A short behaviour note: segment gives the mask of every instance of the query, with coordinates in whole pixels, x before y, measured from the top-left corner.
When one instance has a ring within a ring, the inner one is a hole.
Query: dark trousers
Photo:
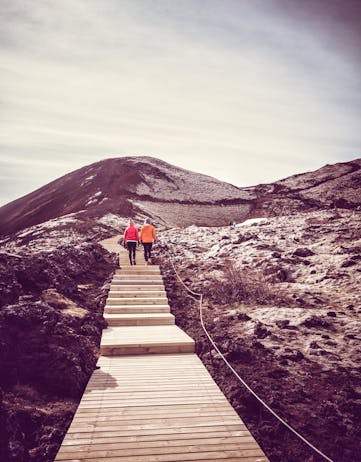
[[[136,253],[136,249],[137,243],[135,242],[129,242],[129,241],[126,243],[129,254],[129,259],[130,263],[135,262]]]
[[[144,256],[146,262],[147,260],[151,258],[152,244],[153,243],[143,243],[144,251]]]

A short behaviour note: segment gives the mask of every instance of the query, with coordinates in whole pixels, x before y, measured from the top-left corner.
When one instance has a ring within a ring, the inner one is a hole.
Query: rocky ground
[[[361,361],[360,330],[361,304],[359,290],[361,275],[361,213],[344,209],[300,214],[263,220],[233,227],[173,229],[162,233],[157,252],[158,260],[163,266],[169,298],[178,324],[197,340],[198,352],[221,388],[257,439],[272,462],[299,462],[321,460],[259,405],[224,365],[214,350],[210,347],[200,326],[197,303],[191,299],[174,275],[169,255],[182,278],[191,289],[205,293],[204,312],[207,327],[219,347],[236,370],[273,409],[336,462],[357,462],[361,451]]]
[[[106,294],[106,284],[115,266],[115,259],[99,245],[85,242],[71,245],[58,242],[58,246],[38,251],[34,246],[6,246],[0,254],[0,456],[0,460],[5,462],[49,462],[53,460],[77,406],[83,390],[96,364],[101,331],[104,326],[102,312]]]
[[[171,260],[188,286],[204,293],[204,317],[208,329],[228,360],[264,400],[294,427],[336,462],[357,462],[361,451],[361,404],[360,323],[361,307],[358,287],[361,276],[361,211],[334,209],[252,221],[232,227],[210,228],[192,226],[161,231],[155,253],[162,268],[172,309],[178,324],[197,340],[197,351],[219,385],[259,442],[272,462],[315,462],[319,459],[266,411],[238,382],[209,345],[200,325],[197,304],[186,292],[175,276]],[[84,387],[95,365],[103,322],[102,314],[109,278],[115,266],[114,258],[93,241],[115,231],[120,224],[117,217],[109,215],[93,237],[79,229],[69,231],[66,222],[37,225],[1,242],[0,265],[0,429],[0,461],[13,462],[49,462],[53,460],[79,401]]]
[[[325,166],[313,172],[292,176],[274,183],[241,189],[193,172],[188,172],[151,157],[136,157],[105,160],[80,169],[0,208],[0,462],[51,462],[64,435],[88,378],[94,368],[103,324],[102,313],[108,281],[115,265],[113,257],[95,243],[124,229],[129,217],[133,217],[138,225],[151,216],[161,233],[156,251],[164,273],[171,305],[179,324],[197,340],[197,350],[214,377],[273,462],[312,462],[312,453],[261,407],[235,379],[209,345],[200,326],[196,305],[176,279],[166,249],[170,249],[173,263],[191,289],[205,293],[204,315],[208,329],[227,358],[262,398],[299,431],[337,462],[357,462],[361,451],[360,279],[361,275],[361,160]],[[275,218],[256,219],[233,227],[201,227],[188,224],[224,226],[235,220],[262,216]]]

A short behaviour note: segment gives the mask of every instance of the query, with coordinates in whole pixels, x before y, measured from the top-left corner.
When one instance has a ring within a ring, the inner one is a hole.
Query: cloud
[[[15,186],[8,190],[8,200],[36,185],[40,186],[60,174],[109,156],[150,154],[189,169],[201,171],[239,185],[247,185],[273,180],[327,163],[354,158],[360,145],[360,96],[358,64],[342,51],[350,41],[350,34],[342,33],[338,49],[327,47],[330,26],[343,30],[334,20],[321,21],[318,29],[308,23],[295,7],[282,9],[282,1],[196,1],[170,2],[166,1],[70,0],[59,2],[48,0],[2,1],[1,58],[2,75],[0,109],[1,131],[0,158],[5,159]],[[20,174],[19,164],[43,166],[31,181]]]

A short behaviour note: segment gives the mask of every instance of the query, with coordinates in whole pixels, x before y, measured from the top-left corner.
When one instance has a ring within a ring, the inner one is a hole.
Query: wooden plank
[[[150,391],[142,389],[137,389],[128,391],[121,389],[111,391],[106,390],[102,392],[96,391],[84,395],[84,401],[89,401],[94,399],[98,400],[100,396],[109,400],[118,399],[122,397],[125,399],[129,399],[133,397],[137,397],[137,399],[143,398],[148,398],[151,393],[152,398],[161,397],[165,398],[170,397],[187,396],[199,396],[200,391],[209,396],[214,395],[219,397],[219,388],[210,385],[206,387],[199,387],[199,389],[194,389],[194,387],[175,387],[168,390],[162,389],[158,390],[154,389]]]
[[[125,421],[136,416],[149,416],[154,417],[166,415],[167,416],[186,416],[195,414],[200,416],[209,414],[216,415],[227,415],[231,412],[237,415],[232,407],[227,403],[222,402],[218,403],[213,403],[212,405],[199,403],[200,404],[189,403],[185,405],[155,405],[150,403],[134,406],[125,406],[124,403],[120,403],[113,409],[103,409],[100,405],[98,408],[99,417],[103,416],[122,415]],[[74,418],[81,417],[90,418],[89,414],[96,412],[89,409],[83,409],[79,408]]]
[[[124,270],[129,271],[139,271],[139,268],[136,267],[139,265],[128,265],[124,268],[120,268],[115,270],[115,274],[122,273],[123,273]],[[143,271],[160,271],[160,269],[159,265],[145,265],[144,269],[143,267],[142,270]]]
[[[108,298],[132,298],[130,297],[139,298],[147,298],[162,297],[160,298],[166,297],[166,293],[165,290],[134,291],[126,290],[128,291],[120,290],[115,291],[113,290],[108,292]]]
[[[81,444],[64,446],[61,453],[71,453],[75,449],[80,452],[85,451],[90,451],[122,449],[145,448],[156,448],[160,446],[177,447],[192,445],[208,444],[211,445],[239,444],[240,438],[242,438],[242,444],[251,443],[252,447],[253,447],[255,443],[253,438],[249,436],[236,436],[206,437],[199,438],[192,434],[188,434],[186,440],[183,435],[182,439],[167,439],[169,438],[154,440],[132,441],[126,441],[118,440],[115,442],[98,442],[95,440],[93,444]]]
[[[211,452],[220,451],[236,451],[247,456],[262,455],[261,451],[253,441],[249,442],[243,441],[243,447],[241,452],[239,448],[239,442],[234,443],[226,442],[222,444],[213,444],[209,441],[205,444],[192,444],[185,446],[180,446],[178,445],[172,446],[168,444],[160,445],[153,447],[137,447],[137,446],[129,448],[118,447],[114,449],[103,448],[87,450],[84,456],[87,458],[99,458],[99,460],[108,457],[117,457],[121,453],[121,457],[130,456],[142,455],[177,454],[182,454],[201,453],[205,451]],[[71,452],[61,453],[57,460],[70,460],[78,456],[78,450]]]
[[[145,331],[142,339],[141,335],[132,334],[128,334],[128,336],[125,332],[123,338],[119,337],[123,334],[121,332],[119,333],[106,336],[103,334],[101,346],[105,346],[110,345],[122,347],[123,346],[134,346],[161,345],[172,343],[187,344],[193,344],[194,346],[194,341],[192,339],[181,336],[176,333],[171,333],[158,338],[154,336]],[[108,329],[121,329],[129,327],[153,327],[151,326],[123,326],[119,327],[108,327]],[[163,326],[166,327],[174,327],[172,326]]]
[[[134,455],[127,454],[123,455],[123,450],[121,455],[113,455],[101,457],[98,455],[91,457],[86,456],[80,460],[100,462],[98,461],[106,462],[144,462],[145,460],[148,462],[184,462],[200,460],[207,461],[218,459],[226,459],[235,458],[240,462],[250,461],[255,462],[267,461],[262,452],[261,449],[253,449],[223,450],[221,449],[217,451],[203,451],[194,449],[196,452],[191,451],[187,453],[182,452],[170,454],[159,453],[155,454],[146,454],[144,450],[134,450]],[[74,462],[78,462],[80,459],[75,458],[67,460]],[[59,460],[57,457],[55,460]]]
[[[66,450],[70,447],[74,446],[78,446],[94,444],[114,444],[114,438],[117,443],[130,443],[134,442],[138,444],[147,444],[160,441],[173,442],[192,439],[204,439],[225,438],[235,438],[242,443],[245,438],[253,440],[253,437],[249,436],[248,430],[229,430],[227,431],[219,429],[215,431],[211,431],[184,433],[175,431],[166,433],[135,435],[134,432],[125,436],[118,435],[114,436],[107,435],[100,438],[98,434],[95,440],[92,436],[81,438],[76,438],[72,434],[73,438],[65,438],[62,446],[62,450]]]
[[[110,285],[110,290],[115,290],[113,291],[122,290],[135,290],[140,291],[159,290],[164,290],[164,286],[161,284],[157,284],[149,286],[149,284],[147,285],[143,285],[139,284],[137,285],[133,285],[125,286],[127,285],[120,286],[116,285],[114,286]]]
[[[130,298],[124,297],[125,298],[120,297],[114,298],[107,298],[107,306],[115,305],[119,304],[126,305],[141,304],[145,305],[152,304],[158,305],[159,304],[167,304],[168,300],[166,296],[152,297],[142,297],[140,296],[136,298],[134,297]]]
[[[237,425],[238,423],[237,418],[226,420],[218,419],[220,420],[213,419],[211,424],[209,419],[202,420],[201,422],[193,421],[185,421],[181,423],[173,419],[166,421],[159,422],[160,418],[156,423],[141,423],[129,424],[126,422],[116,424],[114,423],[108,424],[108,422],[101,422],[95,425],[80,423],[82,424],[71,425],[68,430],[68,434],[76,433],[74,434],[93,432],[93,433],[105,431],[129,430],[129,431],[141,429],[147,430],[148,429],[157,429],[161,431],[164,428],[177,428],[181,427],[185,428],[188,427],[193,428],[198,426],[203,427],[205,426],[210,427],[222,425]]]
[[[112,282],[120,282],[126,280],[134,281],[141,280],[147,281],[152,280],[156,281],[157,284],[163,284],[163,278],[162,274],[154,273],[149,273],[144,275],[142,274],[117,274],[113,275],[112,280]]]
[[[149,342],[156,344],[161,344],[175,341],[194,344],[194,340],[190,337],[177,326],[173,325],[167,326],[138,326],[112,327],[105,330],[104,329],[101,341],[101,345],[114,345],[115,341],[120,346],[127,345],[140,346]]]
[[[209,409],[213,412],[217,413],[222,411],[224,409],[228,409],[231,405],[227,402],[220,403],[214,403],[210,406],[207,404],[198,404],[200,405],[189,404],[178,406],[174,405],[166,406],[152,405],[136,406],[132,407],[130,406],[124,407],[121,403],[113,409],[103,409],[99,405],[96,411],[85,409],[83,410],[78,408],[75,417],[80,416],[86,416],[92,413],[97,413],[107,415],[114,415],[114,413],[124,415],[125,418],[129,416],[142,415],[146,413],[151,416],[155,414],[164,415],[169,415],[169,413],[188,412],[196,413],[197,415]]]
[[[128,383],[123,386],[111,387],[95,384],[84,392],[84,399],[89,399],[95,396],[99,399],[100,396],[106,395],[110,397],[122,395],[125,393],[141,393],[145,396],[156,393],[158,389],[160,393],[173,393],[192,392],[196,393],[203,392],[219,394],[219,389],[211,383],[201,384],[194,382],[185,382],[180,385],[174,385],[170,384],[163,387],[150,386],[148,389],[145,380],[144,382],[144,386],[140,387]]]
[[[198,418],[208,418],[210,421],[209,417],[217,418],[225,418],[230,416],[229,412],[226,410],[223,412],[204,412],[200,414],[196,414]],[[136,417],[139,422],[144,420],[148,421],[150,418],[150,414],[144,414],[138,413],[135,415],[126,415],[121,414],[122,421],[127,422],[134,421]],[[119,420],[119,415],[115,412],[111,412],[109,413],[96,416],[96,422],[100,422],[107,421],[111,422]],[[168,414],[167,418],[194,418],[194,411],[187,413],[183,413],[179,411],[177,413],[171,412]],[[89,415],[78,415],[74,417],[73,422],[77,422],[81,423],[85,422],[89,422]],[[164,419],[164,411],[161,413],[152,413],[152,420],[160,418]]]
[[[125,276],[115,278],[115,277],[111,280],[110,284],[119,286],[121,288],[125,285],[141,285],[139,286],[149,285],[149,281],[150,282],[154,285],[162,286],[162,290],[166,290],[163,284],[163,280],[161,277],[153,276],[137,276],[133,275],[128,277],[124,275]],[[133,287],[132,290],[134,290]]]
[[[85,462],[153,462],[210,461],[267,462],[266,458],[254,439],[215,383],[198,357],[194,353],[194,341],[174,324],[161,325],[163,319],[175,321],[171,314],[159,267],[126,266],[114,275],[105,310],[105,318],[108,323],[127,322],[138,325],[109,326],[103,333],[101,341],[101,351],[103,355],[98,362],[100,368],[93,373],[63,443],[55,460]],[[124,266],[127,256],[120,249],[120,260]],[[155,325],[145,325],[150,319]]]
[[[111,384],[105,384],[102,382],[94,382],[84,391],[85,396],[84,399],[86,399],[88,395],[92,395],[96,394],[100,395],[104,394],[111,395],[126,392],[127,390],[136,392],[151,393],[158,390],[160,391],[173,390],[181,392],[183,390],[208,391],[212,390],[216,393],[220,392],[213,382],[197,381],[195,379],[185,380],[179,383],[176,383],[170,380],[164,385],[158,382],[150,385],[145,378],[139,385],[136,381],[123,381],[119,380]]]
[[[128,314],[135,313],[133,314],[140,313],[169,313],[170,309],[169,305],[119,305],[105,306],[104,312],[110,314],[125,314],[130,313]]]
[[[172,368],[169,362],[169,369],[165,370],[159,369],[154,363],[150,363],[154,366],[144,364],[144,370],[135,370],[133,375],[131,368],[124,369],[120,370],[113,367],[110,373],[114,373],[113,380],[117,373],[121,371],[125,375],[119,376],[119,379],[127,378],[127,380],[131,380],[133,377],[137,380],[143,376],[146,378],[151,376],[160,382],[162,382],[163,378],[167,380],[168,377],[174,381],[185,379],[194,379],[196,380],[202,378],[211,382],[213,381],[206,373],[209,371],[193,370],[186,367]],[[106,366],[102,364],[99,365],[100,369],[96,370],[93,374],[92,380],[102,380],[104,381],[109,378]],[[157,372],[164,372],[164,376],[162,377],[157,376]],[[169,356],[173,358],[173,355]]]
[[[98,361],[99,364],[103,364],[107,367],[122,369],[123,370],[127,365],[131,366],[136,365],[133,368],[135,372],[139,372],[143,369],[137,365],[149,365],[151,364],[162,368],[164,364],[168,362],[172,367],[177,368],[182,364],[182,367],[194,371],[195,369],[207,371],[196,355],[180,355],[174,354],[174,355],[161,358],[160,362],[158,357],[154,357],[146,358],[148,357],[130,358],[121,358],[125,361],[120,365],[117,358],[104,358],[100,357]]]
[[[125,355],[134,355],[157,354],[164,354],[183,353],[181,352],[187,353],[194,352],[194,345],[176,344],[167,344],[167,345],[135,346],[126,346],[124,347],[107,345],[101,346],[101,354],[107,356],[111,355],[112,356],[116,355],[120,356]]]
[[[183,434],[190,433],[196,434],[220,432],[227,432],[227,434],[233,431],[238,432],[242,431],[245,434],[249,434],[245,426],[240,424],[228,425],[227,426],[221,425],[192,427],[188,426],[184,428],[184,427],[156,429],[136,429],[130,432],[128,429],[119,429],[116,431],[99,431],[96,435],[97,438],[116,438],[124,436],[126,437],[130,435],[134,436],[157,435]],[[82,433],[68,433],[66,437],[67,440],[76,440],[90,438],[94,438],[94,432],[87,432]]]
[[[174,316],[169,313],[147,313],[141,314],[137,313],[133,314],[109,314],[105,313],[104,318],[107,322],[109,326],[129,326],[152,325],[164,325],[175,324],[175,320]]]
[[[144,274],[151,274],[151,275],[155,274],[160,275],[161,273],[160,269],[154,266],[146,266],[141,268],[139,267],[133,267],[123,268],[119,270],[118,269],[114,275],[115,276],[133,275]]]
[[[147,274],[130,274],[114,275],[111,282],[113,283],[117,282],[128,281],[137,281],[135,282],[144,281],[154,281],[158,283],[159,284],[163,282],[163,278],[161,274],[153,274],[149,273]]]
[[[144,275],[142,274],[149,275],[162,275],[161,271],[158,269],[153,267],[147,266],[140,266],[136,268],[129,267],[124,269],[124,267],[117,272],[113,274],[113,277],[115,277],[127,275]]]
[[[151,286],[147,286],[149,287],[146,289],[140,290],[136,288],[137,287],[133,288],[124,289],[124,287],[120,287],[116,289],[111,289],[108,293],[108,297],[117,295],[130,297],[135,296],[149,297],[158,296],[165,296],[166,292],[163,288],[159,289],[155,289]]]
[[[151,400],[147,401],[150,405],[155,406],[155,405],[159,406],[180,405],[192,404],[197,405],[202,404],[206,404],[210,405],[216,401],[210,399],[200,398],[198,399],[169,399],[165,401],[157,400]],[[146,402],[143,400],[134,400],[122,403],[124,407],[145,406]],[[85,404],[81,403],[79,406],[79,409],[96,409],[100,406],[96,404]],[[104,410],[106,408],[111,409],[115,409],[119,407],[119,403],[102,403],[101,405]],[[217,400],[216,403],[221,404],[223,400]]]

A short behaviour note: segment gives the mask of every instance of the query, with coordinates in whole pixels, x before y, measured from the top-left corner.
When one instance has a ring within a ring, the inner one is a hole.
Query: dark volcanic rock
[[[293,253],[293,255],[301,257],[306,257],[314,255],[314,252],[311,250],[307,248],[297,248]]]
[[[96,363],[101,332],[105,325],[102,315],[102,311],[106,296],[104,282],[108,281],[115,266],[115,259],[100,246],[90,243],[84,243],[77,246],[62,246],[52,252],[44,252],[34,255],[22,254],[16,255],[0,254],[0,274],[5,277],[0,282],[1,305],[0,314],[0,391],[3,397],[0,407],[1,438],[0,445],[1,462],[49,462],[53,460],[83,390]]]
[[[14,255],[0,252],[0,307],[17,302],[21,295],[33,295],[39,298],[42,291],[51,287],[57,288],[58,292],[78,301],[82,301],[82,294],[77,285],[98,279],[99,272],[109,272],[115,263],[100,246],[90,243],[83,243],[76,247],[72,246],[61,246],[51,253],[43,252],[33,255],[22,254]]]
[[[324,318],[319,316],[315,315],[311,316],[301,323],[301,325],[303,325],[309,328],[322,328],[328,329],[332,328],[330,322],[325,319]]]
[[[83,389],[90,374],[94,368],[96,360],[95,351],[103,325],[102,317],[90,314],[82,318],[66,315],[41,302],[36,302],[8,306],[0,311],[0,341],[2,346],[0,356],[0,369],[1,385],[7,385],[18,382],[30,384],[44,391],[52,390],[54,393],[72,396],[79,396]],[[82,335],[81,330],[85,323],[97,327],[96,336]]]
[[[267,329],[265,325],[260,322],[257,322],[255,326],[254,333],[255,337],[262,339],[263,339],[270,335],[271,333],[269,329]]]

